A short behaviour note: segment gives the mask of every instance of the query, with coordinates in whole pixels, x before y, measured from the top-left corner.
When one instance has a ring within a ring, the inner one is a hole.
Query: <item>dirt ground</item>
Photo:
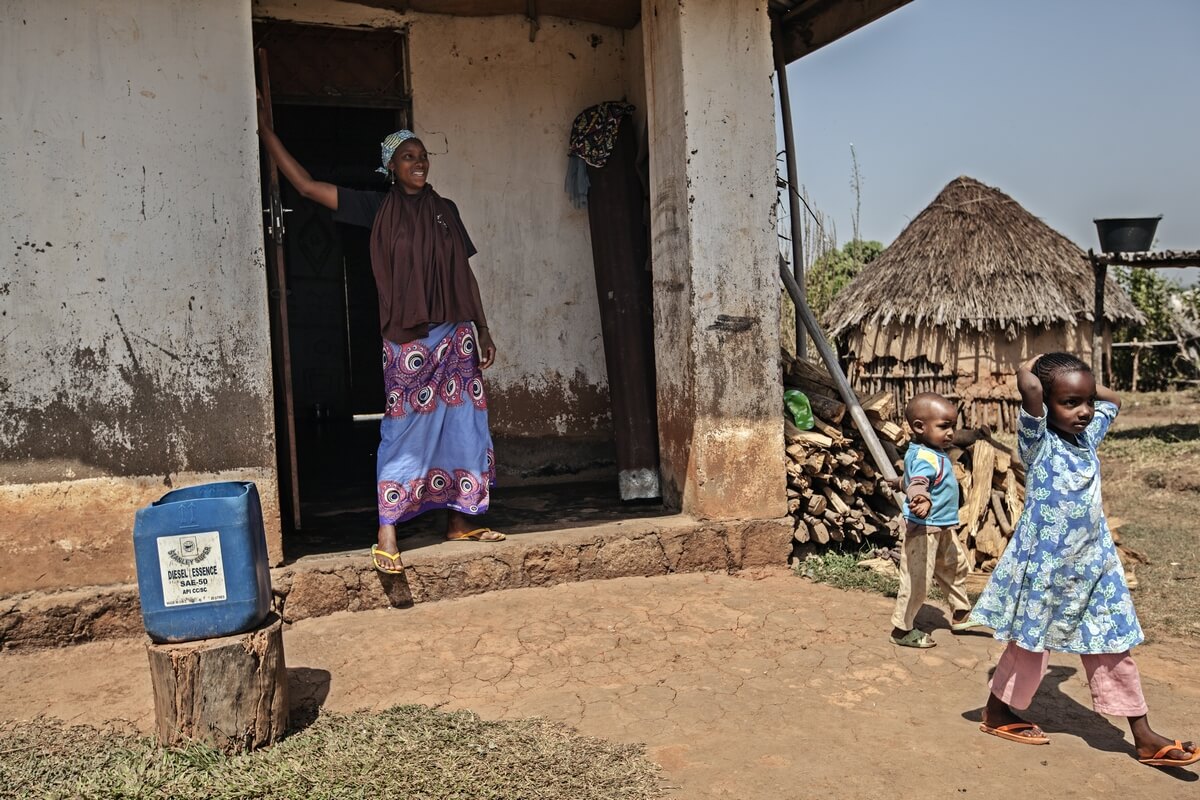
[[[885,637],[891,600],[870,594],[838,591],[778,571],[632,578],[507,591],[396,610],[344,613],[298,622],[284,634],[294,701],[342,711],[416,703],[471,709],[488,719],[540,716],[568,723],[584,733],[624,742],[644,742],[676,798],[934,798],[1009,794],[1015,786],[1036,786],[1045,797],[1196,797],[1197,772],[1161,771],[1136,764],[1126,727],[1093,714],[1078,659],[1056,656],[1031,713],[1054,738],[1050,747],[1027,747],[984,735],[977,730],[989,670],[1001,648],[986,635],[951,636],[941,613],[927,608],[921,624],[934,627],[939,646],[927,652],[894,648]],[[45,714],[93,724],[122,717],[148,731],[153,713],[143,641],[123,640],[0,656],[0,716],[16,719]],[[1193,679],[1200,646],[1179,640],[1145,646],[1136,651],[1155,725],[1168,735],[1200,737],[1200,685]]]
[[[1184,638],[1200,644],[1200,624],[1195,599],[1200,588],[1200,390],[1139,394],[1125,396],[1122,411],[1100,450],[1105,506],[1111,521],[1119,519],[1122,543],[1147,556],[1150,563],[1137,567],[1138,586],[1134,596],[1138,613],[1150,640]]]

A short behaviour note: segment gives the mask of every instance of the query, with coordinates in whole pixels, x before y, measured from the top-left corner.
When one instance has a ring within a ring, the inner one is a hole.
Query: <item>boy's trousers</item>
[[[906,631],[912,630],[917,613],[927,597],[931,579],[937,582],[953,611],[969,610],[971,606],[965,590],[965,583],[970,567],[955,534],[956,528],[929,526],[908,521],[900,560],[899,588],[892,620],[893,627]]]

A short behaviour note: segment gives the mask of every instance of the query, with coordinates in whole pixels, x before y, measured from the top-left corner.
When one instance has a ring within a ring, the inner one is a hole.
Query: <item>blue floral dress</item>
[[[1118,412],[1116,404],[1099,401],[1093,420],[1075,444],[1049,430],[1044,406],[1042,417],[1034,417],[1021,410],[1018,427],[1018,455],[1027,468],[1025,508],[1009,545],[1001,557],[971,615],[972,620],[994,629],[996,638],[1035,652],[1050,650],[1082,654],[1123,653],[1144,640],[1102,506],[1100,469],[1096,449]]]

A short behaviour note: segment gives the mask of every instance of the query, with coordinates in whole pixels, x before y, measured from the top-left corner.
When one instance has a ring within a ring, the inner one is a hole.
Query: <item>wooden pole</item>
[[[1093,253],[1089,250],[1089,257],[1092,263],[1095,280],[1095,302],[1093,320],[1093,331],[1092,342],[1093,346],[1092,361],[1092,366],[1095,378],[1098,384],[1105,385],[1104,377],[1103,354],[1104,312],[1104,298],[1107,264],[1101,260],[1095,258]]]
[[[898,477],[892,461],[887,454],[848,380],[842,370],[831,347],[826,340],[794,277],[780,264],[780,274],[786,288],[796,306],[798,319],[803,322],[830,374],[837,385],[838,390],[878,469],[885,479],[892,481]]]
[[[792,250],[792,273],[801,298],[805,298],[805,276],[798,181],[798,172],[793,126],[782,36],[782,28],[779,20],[773,20],[772,26],[773,51],[779,91],[784,139]],[[806,334],[800,318],[801,314],[797,306],[795,317],[796,339],[795,345],[797,358],[804,360],[807,356]]]

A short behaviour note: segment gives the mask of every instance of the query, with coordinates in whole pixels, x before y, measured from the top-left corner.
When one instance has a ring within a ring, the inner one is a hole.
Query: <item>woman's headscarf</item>
[[[389,174],[388,165],[392,158],[396,149],[405,141],[410,139],[417,138],[415,133],[407,129],[402,129],[387,136],[381,143],[381,167],[375,171],[384,174]]]

